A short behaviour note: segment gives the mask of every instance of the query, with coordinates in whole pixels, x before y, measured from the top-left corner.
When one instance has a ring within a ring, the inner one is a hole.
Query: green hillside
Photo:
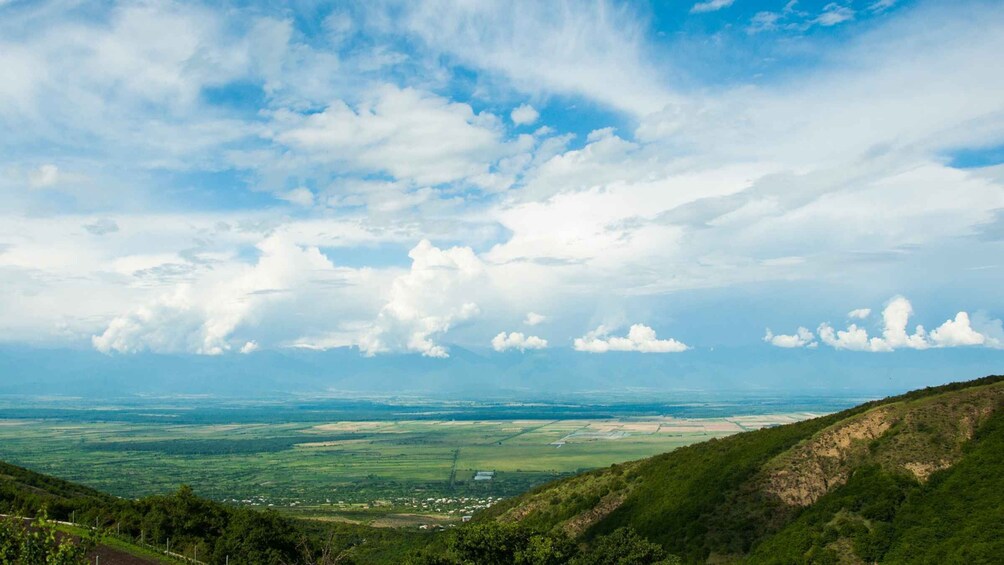
[[[957,563],[995,562],[1004,551],[1004,376],[915,391],[814,420],[736,435],[683,448],[653,458],[614,466],[550,484],[496,506],[478,520],[517,524],[534,531],[565,535],[582,544],[594,543],[626,527],[686,562],[814,563],[904,562]]]
[[[241,563],[274,564],[378,563],[399,562],[435,540],[424,532],[372,528],[346,523],[323,523],[292,519],[273,512],[226,505],[198,497],[186,486],[166,496],[151,496],[133,500],[114,497],[89,488],[0,462],[0,515],[31,517],[46,514],[50,520],[72,521],[87,528],[58,527],[65,532],[94,538],[100,548],[124,552],[137,558],[136,563],[180,562],[184,560],[162,558],[169,539],[171,553],[208,563]],[[4,540],[0,534],[0,551]]]

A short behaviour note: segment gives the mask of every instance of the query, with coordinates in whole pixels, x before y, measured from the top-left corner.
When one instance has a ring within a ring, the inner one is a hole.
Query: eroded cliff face
[[[808,506],[830,491],[846,482],[855,468],[863,464],[878,464],[888,469],[908,472],[921,481],[926,481],[932,473],[949,467],[961,458],[963,446],[980,426],[1004,403],[1004,387],[993,387],[986,390],[965,390],[932,399],[902,402],[880,407],[827,428],[771,461],[756,481],[764,491],[790,506]]]
[[[808,441],[801,444],[777,458],[767,467],[764,487],[767,492],[776,496],[786,504],[794,506],[807,506],[835,487],[846,482],[855,465],[868,450],[868,442],[878,438],[891,428],[896,420],[889,409],[883,407],[871,411],[821,432]]]
[[[573,539],[578,537],[592,526],[599,522],[623,504],[627,496],[627,492],[622,491],[610,493],[602,498],[600,502],[592,508],[573,517],[562,524],[562,529]]]

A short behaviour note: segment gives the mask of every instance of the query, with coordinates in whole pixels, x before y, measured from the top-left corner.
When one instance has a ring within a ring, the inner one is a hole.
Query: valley
[[[234,505],[276,509],[293,516],[395,527],[434,527],[451,523],[543,483],[580,472],[666,452],[685,445],[755,429],[795,422],[819,415],[810,411],[715,417],[632,416],[562,419],[429,419],[280,423],[159,423],[136,421],[94,421],[83,418],[19,418],[0,421],[0,459],[117,495],[131,498],[170,492],[187,483],[200,495]]]

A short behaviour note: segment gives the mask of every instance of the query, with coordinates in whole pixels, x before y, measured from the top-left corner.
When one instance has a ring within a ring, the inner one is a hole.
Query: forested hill
[[[581,544],[595,543],[611,533],[631,530],[686,562],[814,563],[999,563],[1004,549],[1004,379],[998,376],[920,390],[813,420],[751,432],[681,448],[667,454],[587,473],[541,487],[493,508],[478,520],[573,538]]]
[[[132,500],[119,498],[73,483],[0,462],[0,515],[34,517],[44,514],[51,519],[84,525],[96,535],[99,545],[142,550],[144,554],[163,554],[169,538],[171,552],[177,556],[198,557],[201,563],[281,564],[375,563],[400,562],[434,540],[423,533],[336,523],[319,523],[287,518],[275,512],[230,506],[202,498],[184,486],[174,493]],[[4,563],[5,534],[8,530],[0,526],[0,563]],[[167,559],[162,562],[183,562],[177,559]],[[160,558],[148,562],[161,563]]]

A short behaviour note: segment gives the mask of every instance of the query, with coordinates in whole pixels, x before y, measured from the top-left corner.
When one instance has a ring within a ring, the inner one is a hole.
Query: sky
[[[712,356],[716,348],[746,347],[846,355],[847,361],[896,351],[970,350],[975,355],[1004,348],[1004,10],[999,2],[909,0],[576,2],[92,2],[8,0],[0,3],[0,339],[6,348],[68,348],[117,355],[255,356],[266,351],[352,349],[363,359],[404,353],[449,362],[456,348],[509,356],[560,348],[584,356]]]

